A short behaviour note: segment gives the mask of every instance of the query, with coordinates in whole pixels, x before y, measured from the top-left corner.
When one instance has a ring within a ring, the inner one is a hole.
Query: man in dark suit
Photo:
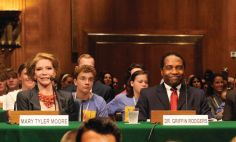
[[[97,80],[96,82],[95,80],[92,90],[92,92],[99,95],[104,98],[104,99],[107,103],[109,102],[114,98],[115,94],[114,90],[112,90],[110,86],[104,85],[101,81]]]
[[[162,57],[160,65],[161,72],[162,78],[163,76],[164,83],[155,86],[150,88],[144,89],[141,91],[141,95],[138,102],[136,106],[139,110],[139,120],[143,120],[150,119],[150,114],[151,110],[196,110],[197,114],[207,114],[210,118],[211,113],[205,96],[203,91],[199,89],[187,86],[186,87],[186,83],[182,83],[184,79],[184,75],[185,63],[184,59],[179,55],[175,53],[169,53]]]
[[[234,120],[235,122],[236,118],[236,89],[232,89],[234,90],[229,91],[226,97],[226,99],[223,115],[223,120],[226,121],[230,121]]]

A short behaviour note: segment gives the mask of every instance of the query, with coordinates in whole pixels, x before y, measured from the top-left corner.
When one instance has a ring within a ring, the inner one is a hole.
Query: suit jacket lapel
[[[161,86],[157,88],[157,94],[159,98],[162,103],[162,104],[166,110],[169,110],[170,109],[170,105],[167,93],[166,89],[164,85],[164,83],[163,83],[160,85]]]
[[[33,89],[32,90],[30,93],[30,97],[29,100],[30,106],[28,107],[33,107],[29,109],[34,110],[41,110],[41,107],[39,101],[38,92],[38,88],[36,87]]]
[[[178,110],[182,110],[180,109],[182,108],[185,103],[186,105],[186,86],[182,84],[181,89],[180,87],[180,91],[178,103]]]
[[[65,98],[62,97],[60,92],[58,91],[56,91],[56,94],[59,107],[59,111],[63,110],[62,109],[62,105],[66,105],[61,103],[65,102]]]

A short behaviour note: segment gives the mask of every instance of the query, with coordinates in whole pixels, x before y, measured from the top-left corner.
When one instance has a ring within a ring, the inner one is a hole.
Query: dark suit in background
[[[152,87],[144,89],[141,91],[141,95],[138,102],[137,103],[136,107],[139,108],[139,120],[143,120],[150,119],[150,114],[151,110],[170,110],[170,104],[167,93],[167,92],[163,82],[161,85],[159,85]],[[191,87],[187,87],[187,90],[185,85],[181,85],[180,92],[178,102],[178,110],[196,110],[197,114],[204,114],[209,115],[210,118],[211,116],[211,111],[208,105],[207,100],[204,94],[203,90]],[[187,108],[186,105],[186,90],[187,92]]]
[[[92,89],[92,92],[104,98],[104,99],[107,103],[109,102],[114,98],[115,94],[114,90],[109,86],[106,85],[101,82],[102,81],[97,80],[96,83],[95,81]]]
[[[228,120],[236,120],[236,89],[229,91],[226,97],[226,99],[223,115],[223,120],[227,121]]]
[[[71,92],[76,92],[76,88],[77,89],[75,85],[73,84],[70,85],[63,89],[65,91],[70,92],[73,93]]]
[[[41,110],[41,108],[38,95],[39,91],[37,87],[37,85],[35,88],[28,90],[19,92],[17,96],[16,105],[17,103],[17,110]],[[75,120],[76,115],[74,101],[72,96],[71,93],[63,91],[56,91],[58,104],[59,106],[59,110],[60,114],[65,115],[69,115],[69,119],[71,120]]]

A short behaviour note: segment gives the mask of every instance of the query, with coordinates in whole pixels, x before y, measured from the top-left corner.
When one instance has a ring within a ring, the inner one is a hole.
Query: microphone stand
[[[50,79],[52,83],[53,95],[55,108],[55,112],[57,110],[56,105],[56,99],[58,101],[57,93],[56,92],[55,79],[54,77],[50,77]],[[59,105],[59,101],[58,104]],[[55,95],[55,96],[54,97],[54,95]],[[59,108],[60,108],[61,107],[59,107]]]
[[[187,81],[188,80],[184,79],[185,91],[185,99],[186,105],[186,109],[187,111],[188,99],[187,101],[188,88],[187,89],[188,86]]]
[[[17,111],[17,102],[15,100],[14,107],[14,111]]]

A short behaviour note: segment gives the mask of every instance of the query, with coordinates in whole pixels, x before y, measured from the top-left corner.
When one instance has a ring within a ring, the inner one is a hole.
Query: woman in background
[[[108,112],[110,116],[115,115],[117,114],[115,113],[122,113],[122,116],[123,120],[127,121],[127,115],[129,110],[134,110],[137,102],[139,98],[141,89],[149,87],[148,86],[148,76],[147,72],[140,70],[142,71],[137,71],[132,74],[129,82],[127,88],[127,94],[125,95],[117,95],[112,101],[107,104],[108,108]]]
[[[104,84],[113,88],[113,78],[111,74],[112,73],[106,72],[102,74],[104,75],[103,76],[102,81]]]
[[[36,81],[36,86],[32,89],[24,91],[18,93],[17,98],[17,109],[20,110],[32,110],[53,111],[59,111],[61,115],[62,114],[68,114],[71,121],[75,118],[75,114],[74,110],[75,108],[73,98],[71,94],[63,91],[56,90],[54,86],[55,85],[54,80],[56,78],[59,68],[59,64],[58,60],[54,57],[54,55],[47,53],[38,53],[27,65],[27,73],[30,77]]]
[[[62,74],[59,81],[60,81],[60,85],[59,87],[58,85],[59,89],[64,90],[66,90],[69,86],[74,84],[74,80],[72,75],[67,73],[66,74]]]
[[[5,108],[5,104],[4,103],[6,99],[7,89],[6,81],[7,79],[6,73],[3,71],[1,72],[0,73],[0,102],[3,106],[3,110]]]
[[[111,97],[111,101],[115,96],[116,95],[121,91],[119,87],[118,89],[118,84],[115,84],[114,86],[113,78],[112,74],[109,72],[104,72],[99,75],[101,75],[100,79],[102,83],[106,85],[111,87],[113,92],[114,96]]]
[[[6,108],[4,109],[9,110],[14,110],[15,100],[16,102],[16,97],[18,93],[19,92],[25,90],[31,89],[35,86],[35,82],[31,79],[28,76],[26,72],[27,72],[26,70],[26,66],[25,64],[21,64],[18,69],[18,79],[21,83],[21,89],[20,89],[13,91],[9,92],[6,96]]]
[[[202,81],[200,77],[193,76],[190,80],[189,83],[189,85],[196,88],[203,89],[203,85]]]
[[[211,82],[211,84],[208,88],[208,93],[207,91],[208,98],[207,96],[209,106],[210,106],[213,117],[219,120],[220,119],[222,119],[224,107],[225,106],[225,102],[222,98],[222,95],[225,93],[226,89],[225,87],[224,89],[224,83],[223,76],[220,74],[214,74],[213,79]]]

